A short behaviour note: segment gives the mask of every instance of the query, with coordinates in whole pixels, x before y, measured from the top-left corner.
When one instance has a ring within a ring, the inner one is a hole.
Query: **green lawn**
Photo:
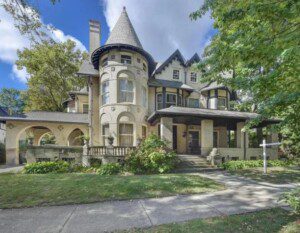
[[[222,217],[217,217],[206,219],[198,219],[181,223],[168,224],[150,228],[148,229],[135,229],[124,232],[133,233],[182,233],[188,232],[191,233],[296,233],[300,232],[300,215],[293,214],[282,209],[278,208],[267,210],[251,213],[238,215],[234,215]]]
[[[224,186],[212,180],[195,175],[177,174],[154,175],[136,176],[103,176],[95,174],[76,174],[47,174],[43,175],[15,174],[0,174],[0,208],[9,208],[28,207],[42,205],[57,205],[79,203],[88,203],[109,200],[114,200],[157,197],[169,196],[179,194],[190,194],[195,193],[210,192],[224,189]]]
[[[267,169],[267,173],[265,176],[263,173],[263,168],[257,168],[245,169],[233,171],[230,173],[243,176],[259,181],[264,181],[277,184],[289,183],[293,183],[300,182],[300,168],[294,167],[295,168],[289,167],[271,167]]]

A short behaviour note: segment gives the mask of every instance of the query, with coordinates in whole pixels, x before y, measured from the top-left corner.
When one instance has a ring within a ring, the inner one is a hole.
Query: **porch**
[[[169,108],[158,110],[147,119],[150,124],[149,131],[158,135],[168,142],[169,147],[175,150],[180,154],[194,154],[200,156],[208,156],[213,148],[218,148],[218,154],[225,158],[230,160],[255,159],[259,159],[262,155],[262,150],[259,146],[263,138],[263,128],[279,122],[279,120],[264,120],[252,130],[255,135],[254,139],[249,137],[248,133],[244,131],[244,127],[248,120],[257,118],[259,115],[254,113],[240,112],[223,110],[186,108],[173,106]],[[267,155],[271,160],[277,158],[277,152],[278,148],[268,148]],[[278,136],[276,132],[266,135],[268,142],[278,142]]]

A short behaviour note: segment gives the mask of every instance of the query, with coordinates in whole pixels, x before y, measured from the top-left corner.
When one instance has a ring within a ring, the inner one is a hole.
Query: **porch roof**
[[[20,115],[4,116],[0,116],[0,121],[6,122],[7,121],[21,121],[26,122],[30,121],[45,122],[50,122],[67,123],[71,123],[88,124],[88,114],[71,113],[57,112],[37,111],[32,111],[34,112],[29,112],[25,114]]]
[[[256,113],[242,112],[237,111],[219,110],[213,109],[193,108],[183,107],[171,106],[171,107],[155,111],[154,113],[149,116],[148,121],[149,123],[153,123],[161,117],[169,117],[176,118],[179,123],[181,122],[183,123],[185,122],[192,123],[197,121],[199,125],[201,119],[212,119],[221,124],[227,122],[230,124],[243,121],[250,120],[260,117],[260,115]],[[256,127],[263,127],[270,124],[275,124],[281,121],[278,119],[265,119]]]

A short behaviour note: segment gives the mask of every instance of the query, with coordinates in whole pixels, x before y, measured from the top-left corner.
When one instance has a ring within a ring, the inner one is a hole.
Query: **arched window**
[[[104,81],[102,84],[101,92],[102,100],[102,105],[110,103],[109,102],[109,81]]]
[[[121,123],[119,125],[119,145],[122,146],[133,146],[133,124]]]
[[[119,82],[119,102],[133,102],[134,94],[134,88],[133,81],[126,79],[120,79]]]

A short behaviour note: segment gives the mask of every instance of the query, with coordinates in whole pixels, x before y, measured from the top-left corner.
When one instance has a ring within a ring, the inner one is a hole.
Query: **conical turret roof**
[[[126,11],[126,8],[124,7],[122,12],[109,37],[106,43],[106,45],[113,44],[121,44],[130,45],[143,49],[143,48],[135,31]]]

